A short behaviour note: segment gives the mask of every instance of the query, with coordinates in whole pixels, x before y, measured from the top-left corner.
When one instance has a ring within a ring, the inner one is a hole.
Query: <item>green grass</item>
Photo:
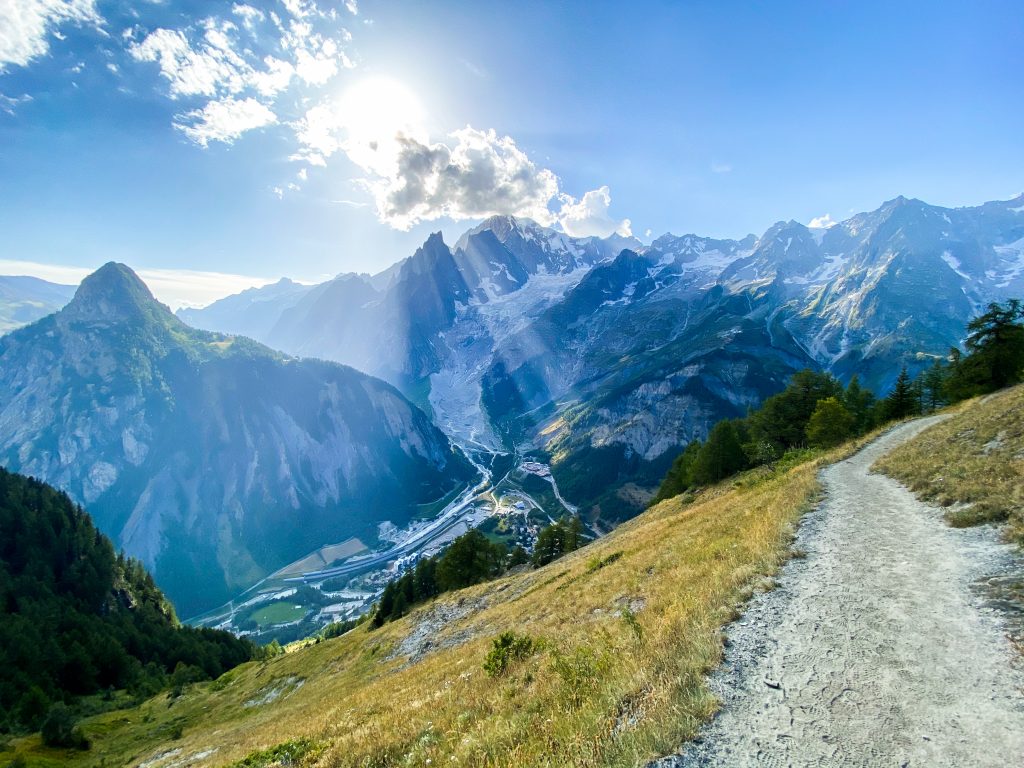
[[[976,398],[958,407],[949,419],[925,431],[876,462],[873,468],[901,481],[921,498],[947,508],[946,518],[951,525],[961,527],[993,522],[1006,522],[1006,537],[1024,546],[1024,384],[983,398]]]
[[[88,753],[52,755],[31,738],[16,745],[31,765],[62,764],[72,766],[135,765],[176,749],[179,761],[215,748],[207,765],[271,764],[295,745],[316,744],[316,750],[286,758],[298,766],[341,768],[345,766],[634,766],[675,749],[710,717],[718,704],[705,684],[706,674],[722,657],[722,626],[734,617],[763,575],[774,573],[787,557],[796,522],[818,497],[818,467],[853,450],[849,447],[787,469],[761,470],[691,496],[667,500],[595,542],[547,566],[446,595],[375,631],[365,624],[337,638],[296,647],[271,660],[242,666],[220,681],[190,687],[179,697],[159,696],[133,709],[97,715],[81,723],[94,748]],[[432,635],[432,649],[417,660],[394,654],[397,646],[442,603],[453,610]],[[520,654],[496,677],[483,667],[496,638],[507,631],[530,639],[531,654]]]
[[[288,602],[275,602],[257,609],[248,617],[262,627],[278,624],[287,623],[300,620],[308,611],[307,607]]]

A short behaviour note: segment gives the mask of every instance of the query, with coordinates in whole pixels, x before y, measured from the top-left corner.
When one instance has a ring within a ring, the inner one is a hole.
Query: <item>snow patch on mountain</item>
[[[959,276],[968,281],[970,281],[971,277],[961,270],[961,262],[947,250],[941,254],[941,259]]]

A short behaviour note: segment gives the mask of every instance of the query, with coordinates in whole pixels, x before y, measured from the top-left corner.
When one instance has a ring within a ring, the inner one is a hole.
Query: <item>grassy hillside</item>
[[[1007,521],[1007,536],[1024,546],[1024,386],[1017,386],[989,396],[969,401],[958,407],[951,418],[933,427],[891,453],[873,467],[901,481],[921,497],[948,508],[947,518],[952,525],[965,526],[995,521]]]
[[[176,698],[163,694],[134,709],[104,714],[82,723],[94,746],[89,755],[47,752],[34,737],[13,744],[31,765],[145,765],[152,768],[191,764],[265,766],[285,764],[328,766],[453,765],[494,766],[553,765],[633,765],[673,749],[713,712],[717,703],[705,687],[703,675],[721,659],[721,626],[737,615],[738,605],[784,561],[796,522],[818,494],[817,469],[840,452],[791,467],[763,468],[693,497],[666,500],[604,538],[545,567],[451,594],[375,631],[363,625],[342,637],[296,649],[268,661],[244,665],[214,682],[192,685]],[[499,676],[489,676],[482,667],[495,637],[506,630],[531,638],[534,647]]]

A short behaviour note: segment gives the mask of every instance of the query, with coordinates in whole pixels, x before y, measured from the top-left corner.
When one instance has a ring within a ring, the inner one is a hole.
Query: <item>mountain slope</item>
[[[598,265],[559,301],[495,349],[483,385],[485,409],[492,419],[513,425],[513,434],[552,453],[555,476],[571,501],[610,522],[636,512],[646,498],[630,483],[644,484],[691,439],[702,439],[715,421],[742,413],[779,389],[794,371],[804,366],[831,372],[846,382],[855,374],[873,390],[886,392],[903,364],[914,374],[960,343],[967,323],[981,304],[1024,290],[1017,269],[1024,266],[1024,198],[952,211],[901,198],[826,230],[781,221],[756,240],[722,241],[665,235],[637,254],[625,251],[613,262]]]
[[[293,308],[297,321],[274,345],[347,362],[388,379],[430,410],[439,425],[462,444],[494,449],[515,442],[523,450],[546,450],[555,457],[554,468],[571,501],[613,522],[636,512],[646,500],[644,491],[689,440],[703,437],[718,418],[738,415],[780,389],[791,372],[805,366],[833,373],[845,382],[857,374],[867,387],[884,394],[904,364],[914,374],[961,342],[966,324],[986,302],[1024,294],[1024,198],[952,210],[900,197],[825,230],[783,220],[758,237],[730,240],[665,234],[646,247],[620,238],[577,240],[522,219],[496,216],[467,232],[450,249],[436,236],[382,280],[372,280],[357,301],[332,301],[327,312],[314,311],[308,300]]]
[[[285,311],[300,301],[313,287],[291,281],[285,277],[275,283],[261,288],[251,288],[220,300],[202,309],[190,308],[179,309],[176,314],[184,322],[195,327],[205,327],[227,333],[245,336],[256,339],[264,337],[277,322]]]
[[[0,276],[0,335],[35,321],[62,308],[74,295],[75,287],[53,283],[33,277],[23,276]]]
[[[672,499],[623,525],[605,537],[546,566],[444,596],[375,631],[367,623],[338,638],[307,645],[261,665],[248,665],[215,684],[194,687],[171,706],[160,696],[134,712],[99,717],[82,725],[109,763],[166,768],[176,760],[220,767],[252,756],[252,765],[276,747],[333,765],[633,765],[677,747],[715,708],[703,675],[722,653],[719,630],[760,574],[774,571],[786,551],[792,526],[814,498],[819,464],[812,462],[773,475],[759,472],[741,489],[710,488],[695,503]],[[511,663],[506,673],[491,678],[482,667],[496,637],[507,630],[543,642],[537,651]],[[173,743],[158,735],[172,719],[183,726],[183,737]]]
[[[116,554],[109,540],[95,529],[88,515],[65,495],[44,484],[0,469],[0,730],[38,727],[50,704],[111,688],[130,688],[137,693],[159,691],[179,662],[199,669],[198,676],[214,677],[254,657],[257,651],[253,644],[224,632],[180,627],[172,608],[139,563]]]
[[[372,541],[380,521],[406,522],[417,504],[437,499],[471,476],[473,470],[423,414],[387,384],[336,364],[288,358],[246,339],[193,330],[173,316],[126,266],[109,263],[84,281],[73,300],[63,311],[0,339],[0,464],[53,483],[92,508],[97,524],[131,554],[143,560],[185,615],[217,604],[282,565],[325,544],[357,535]]]

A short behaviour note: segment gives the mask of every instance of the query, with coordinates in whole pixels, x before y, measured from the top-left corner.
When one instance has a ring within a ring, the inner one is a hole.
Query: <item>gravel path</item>
[[[793,560],[783,569],[777,590],[756,595],[742,618],[729,628],[725,662],[709,681],[723,702],[723,710],[681,754],[652,763],[660,768],[700,766],[1024,766],[1024,671],[1008,640],[1003,614],[988,605],[980,584],[990,577],[1024,570],[1024,564],[1013,548],[1002,545],[992,527],[956,530],[945,525],[938,510],[920,502],[895,480],[868,472],[873,461],[936,421],[933,417],[898,427],[847,460],[823,470],[825,501],[804,518],[794,547],[807,555]]]

